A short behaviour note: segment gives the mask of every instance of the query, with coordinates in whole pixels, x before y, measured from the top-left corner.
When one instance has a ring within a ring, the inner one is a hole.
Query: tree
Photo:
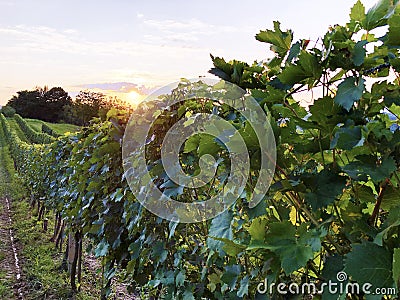
[[[49,90],[46,86],[43,88],[37,87],[35,90],[31,91],[26,90],[17,92],[17,95],[12,97],[9,101],[7,105],[15,109],[18,114],[25,118],[32,118],[50,122],[57,122],[63,119],[64,106],[72,104],[72,98],[60,87],[54,87]]]
[[[74,123],[78,125],[88,125],[90,120],[95,117],[99,117],[100,119],[105,120],[107,113],[111,108],[115,108],[119,110],[124,110],[131,111],[131,106],[126,102],[116,97],[107,96],[102,93],[86,90],[84,91],[80,91],[76,97],[74,102],[70,105],[66,106],[63,113],[67,121]]]
[[[97,117],[100,109],[105,99],[105,95],[101,93],[86,90],[84,91],[80,91],[70,109],[72,117],[74,118],[76,123],[80,125],[88,125],[89,121],[94,117]]]
[[[45,112],[47,112],[47,115],[50,122],[55,122],[63,120],[64,116],[63,115],[63,110],[64,106],[72,104],[72,100],[68,93],[64,91],[61,87],[54,87],[44,94],[45,101],[46,107]]]

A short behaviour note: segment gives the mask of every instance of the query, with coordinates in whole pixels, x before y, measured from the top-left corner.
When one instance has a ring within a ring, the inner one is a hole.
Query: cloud
[[[192,19],[185,21],[180,21],[169,19],[162,20],[150,19],[143,19],[143,23],[147,28],[151,30],[152,34],[146,35],[146,38],[151,41],[162,40],[168,40],[174,42],[195,42],[205,38],[203,37],[217,36],[230,33],[234,34],[241,32],[252,33],[255,28],[245,27],[238,27],[223,25],[217,25],[203,22],[197,19]]]
[[[16,26],[0,27],[0,41],[5,39],[9,43],[3,43],[2,48],[0,53],[7,50],[12,51],[24,49],[29,49],[30,52],[53,52],[89,55],[94,53],[97,55],[116,55],[135,56],[139,57],[145,55],[158,54],[160,50],[159,46],[143,42],[127,41],[107,41],[97,42],[91,41],[81,36],[76,30],[70,29],[61,31],[45,26],[35,26],[31,27],[24,25],[18,25]],[[171,45],[164,45],[163,52],[173,56],[180,55],[176,52],[182,49],[182,47]],[[192,51],[197,52],[198,48],[193,48]]]
[[[155,85],[185,76],[188,72],[184,73],[186,68],[193,74],[198,74],[199,61],[208,61],[208,48],[197,46],[186,46],[166,44],[152,43],[136,39],[118,41],[96,40],[91,36],[83,36],[81,32],[61,29],[57,30],[53,28],[42,26],[28,26],[24,25],[10,26],[0,26],[0,68],[4,70],[10,70],[15,74],[12,79],[4,72],[0,72],[0,79],[15,84],[22,84],[21,77],[17,73],[24,72],[25,81],[31,85],[47,83],[55,81],[70,86],[83,82],[98,82],[104,80],[114,82],[134,82],[138,84]]]
[[[148,26],[156,29],[160,31],[178,31],[178,30],[195,33],[210,35],[217,34],[223,32],[236,32],[241,29],[231,26],[220,26],[202,22],[202,21],[195,19],[191,19],[187,21],[179,21],[170,19],[162,20],[150,19],[146,19],[142,22]]]
[[[108,91],[109,92],[128,93],[132,91],[135,91],[141,94],[145,94],[146,95],[150,93],[155,89],[158,87],[147,87],[143,85],[139,85],[134,83],[128,82],[111,82],[109,83],[96,83],[84,84],[76,86],[77,87],[85,89],[92,89]]]

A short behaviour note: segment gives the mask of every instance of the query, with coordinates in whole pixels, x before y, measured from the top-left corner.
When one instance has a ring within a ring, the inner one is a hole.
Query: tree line
[[[29,118],[42,120],[47,122],[58,123],[69,123],[83,126],[88,125],[90,120],[95,117],[99,117],[104,120],[106,115],[111,108],[115,108],[125,110],[131,110],[132,108],[130,104],[116,97],[108,96],[102,93],[86,90],[80,91],[74,100],[62,87],[57,87],[49,88],[46,86],[42,88],[38,87],[32,90],[26,90],[18,91],[8,102],[6,106],[2,108],[3,113],[10,116],[16,113],[20,115],[24,118]]]

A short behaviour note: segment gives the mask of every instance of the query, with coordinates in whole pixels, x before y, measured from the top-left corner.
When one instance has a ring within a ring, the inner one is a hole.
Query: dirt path
[[[10,203],[8,199],[4,197],[0,199],[0,239],[2,248],[3,258],[1,261],[1,268],[6,274],[5,278],[10,281],[14,285],[12,286],[14,293],[14,299],[25,299],[23,293],[23,287],[21,277],[21,272],[19,256],[19,252],[16,243],[15,243],[11,216]]]
[[[126,284],[113,280],[112,286],[113,292],[114,290],[113,295],[114,296],[109,299],[124,300],[138,300],[140,299],[138,295],[130,294],[128,293]],[[97,276],[96,280],[100,280],[101,277],[98,271],[99,270],[101,269],[101,263],[98,258],[91,254],[86,254],[84,255],[83,264],[83,269],[87,271],[88,274],[92,274],[93,276]]]

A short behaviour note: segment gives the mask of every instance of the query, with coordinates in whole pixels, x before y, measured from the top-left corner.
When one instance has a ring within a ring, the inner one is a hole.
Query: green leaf
[[[186,140],[183,153],[189,153],[195,150],[197,150],[198,147],[200,142],[200,135],[192,135]]]
[[[345,177],[339,175],[332,172],[328,170],[324,170],[319,173],[309,178],[312,180],[307,180],[306,185],[313,191],[305,195],[306,202],[310,204],[314,211],[319,208],[325,207],[334,202],[335,198],[342,193],[343,189],[346,185],[346,181]]]
[[[321,77],[322,71],[321,65],[316,57],[310,53],[306,51],[302,50],[299,56],[297,64],[291,64],[285,67],[285,68],[282,72],[278,77],[281,82],[285,84],[292,85],[299,83],[304,80],[309,78],[313,81],[317,80]]]
[[[265,201],[260,201],[255,207],[251,208],[248,209],[247,212],[249,216],[249,220],[251,220],[255,218],[266,214],[267,206],[267,202]]]
[[[337,148],[345,150],[350,150],[357,146],[362,146],[363,142],[362,131],[360,126],[350,126],[352,127],[347,127],[339,128],[336,132],[334,137],[331,142],[330,147],[332,149]]]
[[[353,104],[360,99],[364,91],[365,87],[364,82],[366,81],[363,79],[359,79],[357,84],[357,77],[350,77],[345,79],[342,83],[339,84],[337,92],[335,99],[335,103],[336,103],[343,107],[348,111],[352,108]]]
[[[182,270],[176,275],[175,280],[176,287],[177,286],[184,286],[185,278],[186,278],[184,270]]]
[[[253,241],[264,241],[265,236],[266,234],[268,221],[269,220],[264,217],[260,217],[253,219],[251,224],[247,230],[249,232],[250,236]]]
[[[379,166],[376,162],[376,158],[368,156],[361,160],[352,162],[346,165],[341,169],[345,172],[352,178],[356,180],[364,180],[368,174],[374,182],[378,183],[383,180],[390,177],[390,176],[397,168],[396,163],[393,158],[389,157],[384,159]]]
[[[234,242],[234,241],[224,238],[210,237],[218,241],[220,241],[224,243],[223,247],[222,248],[226,253],[227,254],[233,257],[235,257],[240,253],[244,251],[247,247],[246,245],[239,244]]]
[[[282,267],[286,274],[289,274],[297,270],[305,265],[307,261],[313,258],[313,250],[311,244],[315,244],[314,240],[309,238],[319,236],[315,231],[312,231],[302,238],[298,239],[296,237],[296,227],[289,221],[285,221],[283,222],[278,222],[270,224],[270,230],[266,236],[266,244],[261,247],[270,250],[276,253],[280,257],[281,261]]]
[[[336,255],[327,257],[322,271],[322,276],[324,280],[327,284],[330,280],[330,282],[339,284],[339,281],[337,279],[337,274],[343,270],[344,266],[344,264],[343,257],[336,254]],[[330,293],[328,289],[324,289],[324,293],[322,295],[322,300],[338,300],[339,295],[340,297],[339,290],[336,294]]]
[[[354,4],[354,5],[351,10],[350,17],[351,21],[361,23],[359,24],[363,24],[365,20],[366,16],[365,12],[365,8],[361,1],[359,0]]]
[[[97,246],[94,253],[96,257],[102,257],[107,255],[109,247],[109,244],[104,240],[102,240]]]
[[[383,247],[382,247],[370,242],[365,242],[362,244],[354,245],[352,251],[346,255],[345,266],[345,272],[360,284],[370,283],[375,287],[390,287],[393,285],[392,270],[392,256],[390,252]]]
[[[225,267],[225,271],[221,277],[221,280],[225,283],[233,290],[234,290],[237,282],[237,280],[241,272],[241,266],[239,265],[228,265]]]
[[[215,155],[220,151],[223,149],[215,142],[215,138],[211,135],[207,134],[201,134],[200,136],[200,140],[198,148],[198,154],[199,156],[203,156],[205,154]]]
[[[391,186],[390,186],[388,187],[387,187],[383,195],[382,199],[381,208],[385,210],[389,210],[394,207],[399,206],[400,206],[400,190],[395,188]]]
[[[372,191],[371,187],[364,185],[353,184],[353,186],[354,196],[356,200],[361,202],[362,203],[374,203],[376,200],[373,190]]]
[[[287,56],[286,63],[290,63],[296,58],[297,58],[300,53],[301,47],[301,42],[299,41],[297,42],[291,46],[288,57]]]
[[[237,293],[237,296],[241,298],[242,298],[246,295],[248,295],[249,280],[249,276],[247,275],[241,279],[239,286],[241,286],[240,287]]]
[[[369,31],[375,28],[386,25],[388,16],[392,13],[398,2],[398,0],[379,0],[381,1],[377,2],[374,6],[369,9],[366,15],[365,24],[364,28]]]
[[[195,298],[192,291],[188,288],[190,287],[188,287],[183,294],[183,299],[186,300],[195,300]]]
[[[293,37],[293,34],[291,30],[285,31],[287,32],[282,32],[280,28],[280,22],[274,20],[274,30],[270,30],[260,31],[256,36],[256,40],[267,43],[272,44],[271,50],[280,55],[280,57],[284,57],[290,48]]]
[[[389,234],[390,237],[390,233],[394,230],[397,234],[398,227],[400,226],[400,220],[398,219],[395,221],[382,231],[378,233],[374,239],[374,243],[382,247],[384,239],[385,240],[387,240]],[[396,212],[399,213],[399,211]]]
[[[393,266],[392,271],[393,275],[393,279],[398,288],[399,286],[400,288],[400,248],[396,248],[394,249],[393,260]]]
[[[365,45],[369,44],[367,40],[363,40],[358,42],[357,42],[353,49],[352,54],[352,59],[355,66],[359,66],[363,64],[365,59],[366,53]]]
[[[400,8],[398,5],[395,10],[393,15],[388,19],[389,28],[387,36],[387,44],[391,46],[400,46]]]
[[[168,253],[169,252],[165,249],[166,247],[163,241],[156,241],[152,246],[152,251],[151,256],[153,260],[154,261],[158,263],[162,263],[166,260]]]
[[[214,292],[217,286],[217,284],[221,283],[221,280],[219,275],[215,273],[213,273],[209,275],[208,274],[208,278],[207,276],[209,283],[207,284],[207,288],[212,292]]]
[[[326,127],[330,134],[332,130],[339,122],[338,115],[342,108],[336,104],[334,102],[333,98],[329,97],[323,97],[325,98],[320,98],[315,101],[311,107],[310,105],[309,111],[312,115],[310,116],[309,120],[313,121],[317,123],[321,126]]]
[[[169,239],[174,236],[174,235],[176,228],[179,224],[179,222],[174,222],[170,221],[169,224]]]
[[[223,256],[222,249],[224,243],[211,237],[223,238],[227,239],[232,240],[233,236],[232,230],[231,223],[233,219],[233,215],[231,211],[227,210],[216,217],[212,220],[208,235],[207,244],[210,250],[218,251]]]

